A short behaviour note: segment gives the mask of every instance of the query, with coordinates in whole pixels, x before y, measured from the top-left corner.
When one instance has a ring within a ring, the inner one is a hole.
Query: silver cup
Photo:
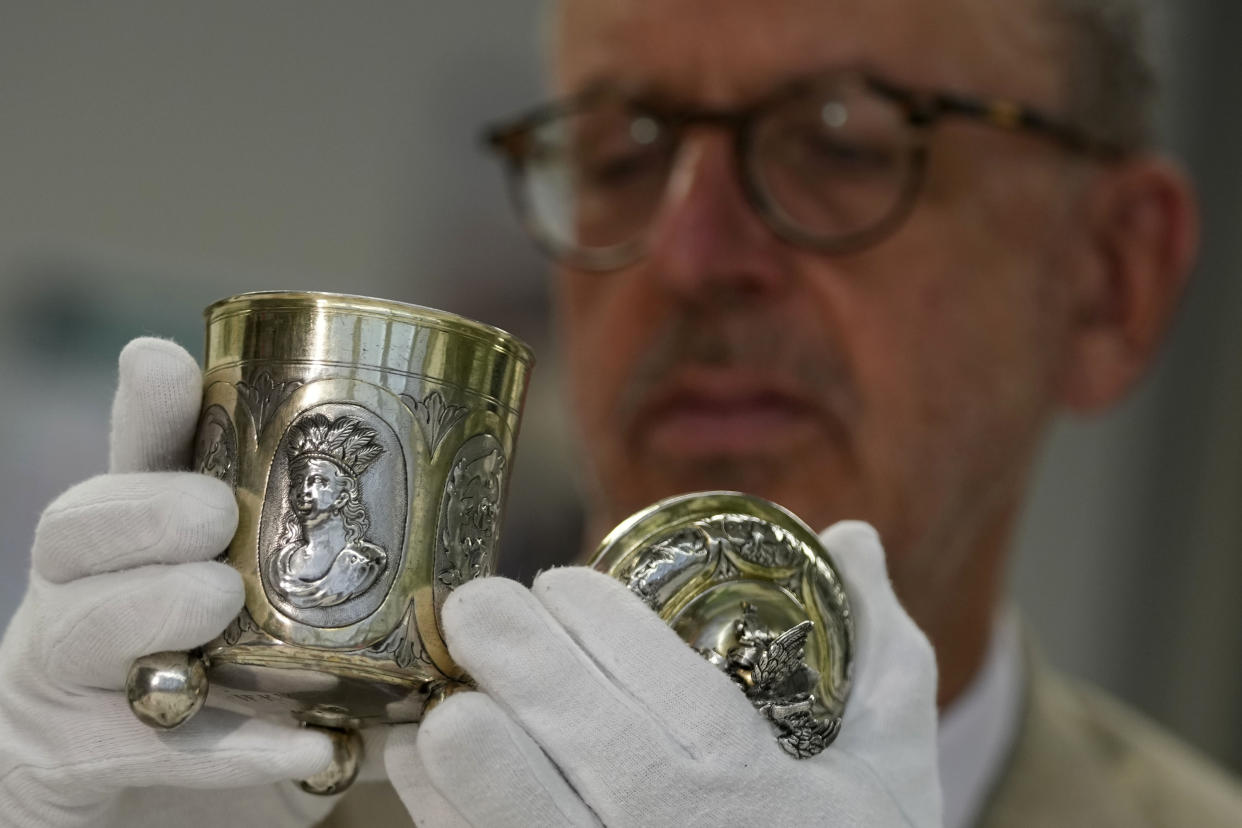
[[[445,648],[437,619],[446,594],[466,580],[494,572],[498,531],[532,357],[529,347],[503,331],[441,311],[369,298],[317,293],[269,292],[237,295],[208,307],[203,406],[196,439],[195,467],[228,483],[236,492],[241,522],[224,558],[243,574],[246,606],[221,637],[203,647],[201,665],[192,655],[159,654],[137,661],[127,689],[136,715],[157,727],[175,726],[193,715],[210,685],[213,704],[253,715],[290,715],[304,723],[351,733],[370,724],[418,721],[429,704],[467,679]]]

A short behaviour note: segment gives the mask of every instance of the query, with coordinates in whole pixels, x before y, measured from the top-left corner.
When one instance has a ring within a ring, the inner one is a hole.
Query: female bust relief
[[[384,549],[365,538],[371,523],[360,487],[360,476],[385,451],[376,441],[376,432],[353,417],[342,416],[332,420],[317,412],[303,418],[291,427],[286,449],[289,473],[288,508],[277,543],[278,549],[270,559],[267,576],[273,589],[292,606],[301,609],[336,606],[365,593],[383,572],[388,560]]]

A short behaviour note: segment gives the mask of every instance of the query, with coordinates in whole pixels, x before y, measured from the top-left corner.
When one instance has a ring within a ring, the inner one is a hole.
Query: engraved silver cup
[[[225,632],[202,650],[214,704],[254,715],[288,715],[309,724],[349,731],[372,724],[419,721],[428,702],[466,677],[450,657],[439,632],[439,610],[449,591],[467,579],[494,572],[497,535],[532,356],[527,346],[503,331],[441,311],[367,298],[321,293],[267,292],[238,295],[206,309],[207,331],[203,406],[196,439],[195,467],[234,486],[241,515],[238,530],[224,557],[244,575],[246,607]],[[131,702],[141,717],[150,700],[160,701],[159,664],[130,683]],[[160,726],[173,726],[194,713],[177,710]]]

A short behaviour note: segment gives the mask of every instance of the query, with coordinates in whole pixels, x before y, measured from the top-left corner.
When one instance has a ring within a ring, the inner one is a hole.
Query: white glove
[[[110,473],[74,486],[46,509],[37,530],[28,590],[0,645],[0,823],[21,826],[251,825],[280,826],[308,825],[322,817],[335,802],[300,792],[290,780],[322,772],[331,762],[330,740],[322,734],[205,708],[178,730],[158,733],[136,721],[122,691],[132,659],[150,652],[196,648],[219,634],[241,608],[244,598],[240,574],[213,560],[229,543],[238,519],[231,489],[210,477],[173,469],[186,469],[201,396],[201,373],[191,356],[171,342],[143,338],[129,344],[120,357],[120,379],[113,412]]]
[[[493,578],[472,581],[452,593],[443,610],[444,633],[451,652],[484,692],[453,695],[429,713],[420,728],[403,727],[390,735],[385,756],[389,777],[419,826],[606,825],[940,826],[941,801],[936,762],[936,666],[929,642],[897,602],[888,579],[880,542],[870,525],[852,522],[835,524],[821,536],[837,562],[855,615],[857,652],[853,686],[838,739],[815,758],[796,760],[782,751],[771,728],[731,680],[697,654],[621,583],[593,570],[566,567],[542,574],[529,592],[514,582]]]

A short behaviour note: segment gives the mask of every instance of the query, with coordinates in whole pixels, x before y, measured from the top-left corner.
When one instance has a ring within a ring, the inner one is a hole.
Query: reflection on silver
[[[679,588],[697,566],[706,562],[709,555],[708,540],[706,534],[691,529],[677,532],[670,538],[660,540],[642,552],[628,577],[628,587],[654,609],[659,607],[661,593]]]
[[[289,469],[288,507],[277,542],[280,546],[271,559],[269,577],[275,591],[296,608],[332,607],[352,599],[369,590],[387,565],[385,549],[365,538],[371,522],[359,478],[384,451],[376,441],[377,433],[354,418],[345,415],[332,420],[320,413],[313,413],[293,424],[287,446]]]

